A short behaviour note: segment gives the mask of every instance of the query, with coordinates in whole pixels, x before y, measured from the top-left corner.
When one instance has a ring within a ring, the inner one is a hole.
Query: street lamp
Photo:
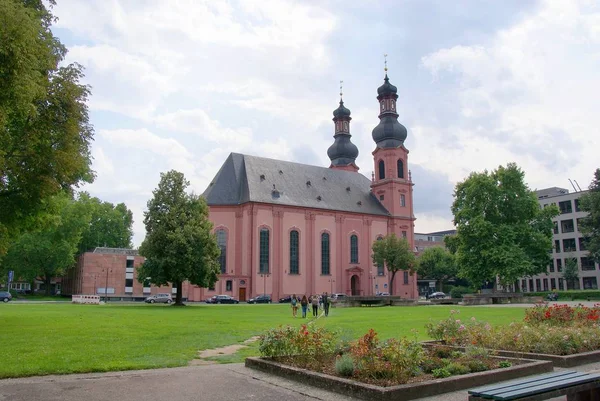
[[[105,302],[108,302],[108,280],[109,272],[112,272],[112,269],[106,268],[107,269],[103,269],[103,271],[106,270],[106,274],[105,289]]]

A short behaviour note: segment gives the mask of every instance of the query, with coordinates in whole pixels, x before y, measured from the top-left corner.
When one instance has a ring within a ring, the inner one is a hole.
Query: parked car
[[[330,296],[331,301],[342,301],[346,296],[346,294],[340,293],[335,293]]]
[[[221,304],[237,304],[240,302],[239,301],[228,295],[217,295],[212,303]]]
[[[378,291],[377,296],[390,296],[390,293],[388,292],[379,292]]]
[[[428,294],[426,297],[426,299],[442,299],[447,297],[448,296],[444,293],[442,292],[433,292],[435,293]]]
[[[160,293],[158,294],[152,295],[146,298],[145,301],[147,303],[166,303],[171,304],[173,301],[171,295],[172,294],[164,293]]]
[[[215,301],[217,296],[216,295],[206,299],[205,301],[207,304],[216,303],[213,301]]]
[[[12,299],[12,295],[10,292],[4,291],[0,291],[0,300],[6,303],[7,302],[8,302]]]
[[[291,296],[287,296],[279,299],[279,303],[291,303]]]
[[[257,297],[249,299],[247,302],[249,304],[254,304],[265,303],[269,304],[272,302],[271,297],[270,295],[258,295]]]

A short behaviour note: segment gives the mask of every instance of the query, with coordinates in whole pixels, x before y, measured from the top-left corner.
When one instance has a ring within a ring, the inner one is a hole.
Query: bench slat
[[[558,381],[564,382],[566,380],[575,380],[581,377],[589,376],[585,373],[574,372],[574,374],[568,375],[559,376],[523,383],[501,388],[485,392],[485,394],[491,396],[497,394],[505,393],[509,391],[513,392],[522,389],[526,389],[535,386],[549,385]]]
[[[596,380],[600,380],[600,375],[588,375],[580,378],[560,380],[549,384],[535,386],[528,388],[494,395],[491,399],[498,400],[502,400],[506,401],[551,391],[563,388],[591,382]]]
[[[561,371],[535,376],[531,376],[527,378],[521,379],[517,379],[503,382],[492,385],[476,388],[468,391],[468,393],[479,396],[483,393],[516,385],[531,383],[549,378],[576,374],[576,371]]]

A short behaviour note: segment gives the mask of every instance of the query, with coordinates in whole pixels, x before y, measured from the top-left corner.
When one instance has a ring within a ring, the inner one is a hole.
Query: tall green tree
[[[5,268],[15,271],[15,276],[28,281],[40,278],[44,281],[46,294],[50,295],[52,278],[62,276],[66,270],[75,263],[75,257],[82,233],[89,224],[90,220],[90,213],[84,204],[74,201],[66,194],[59,194],[50,199],[46,204],[43,227],[35,231],[31,231],[22,235],[10,246],[4,262]]]
[[[417,259],[416,270],[419,275],[426,278],[438,280],[439,286],[439,291],[443,291],[443,282],[456,276],[458,272],[454,255],[444,248],[438,246],[425,249],[419,256]]]
[[[91,215],[90,223],[86,228],[82,234],[81,240],[78,246],[78,252],[82,253],[99,246],[118,248],[131,248],[133,232],[132,228],[133,220],[133,214],[123,202],[116,205],[101,200],[96,197],[91,197],[86,191],[79,194],[78,201],[83,203],[88,209]]]
[[[394,295],[394,279],[397,272],[403,270],[413,272],[415,265],[415,256],[408,241],[404,238],[399,238],[393,233],[392,233],[373,243],[372,248],[373,252],[372,257],[374,264],[379,265],[384,265],[391,274],[389,285],[390,289],[390,295]]]
[[[594,179],[590,185],[587,193],[581,196],[579,200],[581,209],[589,213],[586,217],[581,220],[580,229],[585,237],[586,247],[588,250],[590,255],[600,264],[600,168],[595,171]]]
[[[579,267],[576,258],[566,258],[565,261],[565,267],[563,273],[563,277],[567,282],[567,290],[571,289],[575,289],[575,284],[579,279],[578,273],[579,271]]]
[[[14,239],[34,213],[43,209],[43,200],[62,191],[93,180],[91,168],[90,146],[93,136],[93,130],[89,122],[86,102],[90,92],[87,86],[79,84],[83,75],[81,66],[77,64],[59,66],[67,53],[66,49],[52,33],[51,26],[55,19],[50,10],[45,4],[54,5],[54,1],[30,0],[0,0],[0,256],[6,252],[10,238]]]
[[[456,260],[459,267],[459,275],[477,286],[487,281],[494,281],[498,277],[502,285],[512,284],[521,277],[530,276],[544,272],[551,261],[553,218],[559,214],[557,206],[551,206],[541,209],[535,194],[524,182],[524,172],[512,162],[505,167],[501,166],[492,172],[471,173],[466,180],[456,185],[452,208],[457,234],[446,241],[449,248],[456,253]]]
[[[148,201],[144,221],[146,229],[146,236],[140,248],[140,255],[147,257],[146,262],[138,269],[138,281],[143,282],[147,277],[152,284],[161,285],[174,284],[177,289],[175,305],[182,305],[182,283],[186,281],[205,288],[211,287],[218,279],[220,250],[215,236],[212,232],[213,225],[208,218],[208,207],[204,199],[199,196],[185,193],[189,184],[182,173],[172,170],[166,173],[162,173],[158,188],[153,191],[153,198]]]

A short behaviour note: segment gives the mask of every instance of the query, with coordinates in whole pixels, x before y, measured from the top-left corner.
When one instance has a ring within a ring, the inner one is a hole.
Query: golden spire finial
[[[387,75],[388,68],[387,67],[387,55],[388,57],[387,53],[385,54],[384,55],[384,70]]]
[[[343,82],[344,81],[340,80],[340,100],[342,100],[343,92]]]

